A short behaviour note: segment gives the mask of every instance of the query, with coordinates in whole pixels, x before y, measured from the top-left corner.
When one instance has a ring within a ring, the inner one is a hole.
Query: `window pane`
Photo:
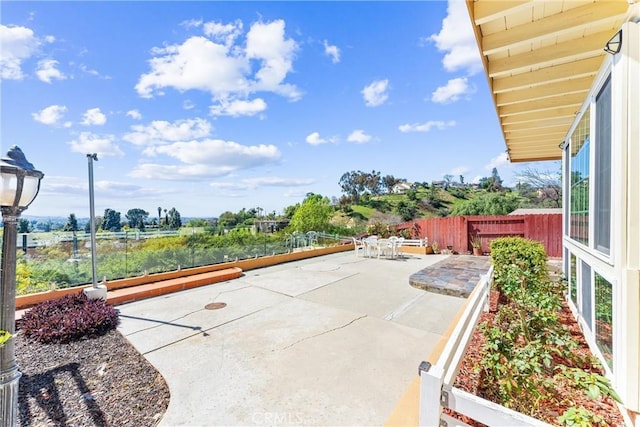
[[[568,206],[570,207],[570,203],[565,202],[567,196],[571,194],[570,187],[571,183],[570,166],[570,153],[569,148],[570,144],[567,143],[564,150],[563,157],[564,164],[563,165],[563,174],[562,179],[563,191],[563,195],[566,195],[563,201],[563,211],[564,231],[564,235],[570,236],[571,224],[570,220],[571,216]]]
[[[571,253],[570,258],[569,277],[570,295],[571,299],[577,307],[577,288],[576,277],[577,273],[576,266],[576,256]]]
[[[570,207],[571,222],[570,229],[570,237],[586,245],[588,244],[589,217],[589,168],[590,156],[589,152],[590,148],[590,108],[587,108],[572,135],[571,140],[571,174]]]
[[[580,292],[581,298],[581,314],[584,320],[588,326],[590,330],[593,330],[592,319],[592,299],[591,292],[592,288],[591,277],[591,267],[587,264],[581,260],[581,288]]]
[[[610,369],[613,369],[612,320],[612,310],[613,302],[612,287],[611,283],[595,272],[595,309],[596,325],[595,330],[596,338],[596,342]]]
[[[595,201],[594,221],[595,235],[595,248],[605,254],[610,254],[611,204],[611,141],[612,137],[611,112],[611,86],[609,78],[596,98],[595,151]]]

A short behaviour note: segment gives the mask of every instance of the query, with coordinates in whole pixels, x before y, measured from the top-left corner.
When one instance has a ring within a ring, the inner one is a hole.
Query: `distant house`
[[[394,194],[403,194],[405,193],[412,188],[412,185],[408,183],[404,182],[401,182],[395,185],[394,185],[391,192]]]
[[[278,231],[287,227],[289,223],[289,219],[273,219],[271,220],[259,220],[255,221],[255,226],[257,231],[264,233],[272,233]]]

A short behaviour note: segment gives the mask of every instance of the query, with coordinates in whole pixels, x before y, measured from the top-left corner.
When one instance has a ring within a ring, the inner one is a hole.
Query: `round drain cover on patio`
[[[227,306],[227,304],[223,302],[213,302],[215,303],[210,303],[205,306],[205,309],[210,310],[215,310],[223,308]]]

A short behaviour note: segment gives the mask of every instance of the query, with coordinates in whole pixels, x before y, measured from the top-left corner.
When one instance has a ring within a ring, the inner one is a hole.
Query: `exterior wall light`
[[[17,225],[20,214],[28,207],[38,194],[43,173],[35,169],[33,165],[27,161],[23,153],[19,147],[14,145],[9,150],[6,156],[0,159],[0,207],[3,223],[3,233],[0,284],[0,302],[2,306],[0,310],[0,329],[13,335],[15,331],[16,258],[17,234]],[[0,347],[0,426],[13,426],[18,425],[17,413],[18,403],[18,387],[21,374],[18,369],[15,357],[14,339],[10,339]]]
[[[622,30],[619,30],[606,44],[604,48],[605,52],[614,55],[620,52],[622,44]]]

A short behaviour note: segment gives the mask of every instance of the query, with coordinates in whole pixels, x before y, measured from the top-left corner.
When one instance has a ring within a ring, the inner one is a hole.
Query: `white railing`
[[[448,408],[489,426],[550,426],[548,424],[464,391],[453,386],[454,381],[474,330],[481,314],[487,308],[493,273],[493,265],[487,274],[481,278],[470,296],[462,314],[435,363],[423,362],[419,366],[420,382],[419,425],[424,426],[438,426],[459,425],[466,426],[466,424],[443,413],[443,408]]]
[[[422,247],[427,246],[427,238],[423,238],[425,239],[404,239],[402,245],[405,246],[411,246]]]

